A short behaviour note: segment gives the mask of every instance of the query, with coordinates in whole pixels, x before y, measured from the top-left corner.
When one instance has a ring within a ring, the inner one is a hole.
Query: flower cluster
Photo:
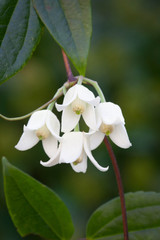
[[[58,111],[62,111],[61,130],[64,134],[60,137],[60,124],[55,114],[49,109],[37,111],[32,114],[28,122],[27,126],[24,126],[24,131],[19,141],[15,147],[20,151],[27,150],[33,147],[41,140],[44,150],[50,159],[49,161],[45,162],[41,161],[40,163],[44,166],[48,167],[63,163],[70,163],[73,169],[77,172],[81,172],[85,173],[87,168],[87,156],[99,171],[107,171],[109,166],[105,167],[100,166],[93,156],[91,152],[99,146],[103,140],[105,135],[109,136],[112,141],[121,148],[127,148],[131,146],[125,127],[125,121],[121,110],[119,106],[110,102],[101,102],[99,96],[95,97],[93,93],[87,88],[80,84],[76,84],[68,90],[64,97],[63,104],[55,104]],[[81,115],[89,130],[88,132],[83,132],[79,130],[79,122]]]

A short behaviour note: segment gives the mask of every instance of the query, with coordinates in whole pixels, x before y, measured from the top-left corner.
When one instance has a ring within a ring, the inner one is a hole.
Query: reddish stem
[[[129,240],[128,233],[128,229],[127,218],[125,202],[123,187],[120,173],[116,159],[115,155],[109,142],[107,137],[105,135],[104,141],[107,149],[109,153],[109,155],[111,159],[114,170],[116,177],[118,188],[119,193],[120,197],[122,213],[123,225],[124,236],[124,240]]]
[[[71,70],[68,58],[64,51],[62,49],[62,53],[65,67],[68,79],[69,82],[72,82],[76,80],[73,75]]]

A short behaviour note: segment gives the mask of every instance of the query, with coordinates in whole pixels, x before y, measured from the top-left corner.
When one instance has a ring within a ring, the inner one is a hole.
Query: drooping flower
[[[65,133],[62,137],[60,145],[56,155],[53,157],[47,162],[42,162],[41,160],[41,164],[46,167],[50,167],[55,165],[59,163],[70,163],[74,171],[78,172],[82,172],[85,173],[87,169],[87,155],[90,160],[95,166],[95,167],[101,171],[107,171],[109,167],[104,167],[100,166],[94,158],[91,152],[91,150],[93,150],[99,146],[99,145],[102,141],[105,135],[98,131],[99,132],[92,132],[88,133],[80,132],[73,132]]]
[[[58,111],[63,111],[62,114],[62,132],[68,132],[72,130],[77,124],[80,119],[81,114],[85,122],[90,129],[96,130],[96,121],[95,110],[94,106],[96,106],[99,104],[100,100],[99,96],[95,98],[94,94],[88,89],[85,87],[81,85],[76,84],[76,85],[70,88],[67,92],[64,98],[63,103],[64,104],[56,104],[56,107]]]
[[[97,121],[97,125],[100,131],[111,138],[112,141],[117,145],[122,148],[128,148],[132,145],[130,142],[125,126],[125,121],[121,110],[119,106],[110,102],[105,102],[99,104],[96,109]]]
[[[59,141],[56,141],[60,139],[59,134],[60,129],[60,125],[59,121],[55,115],[49,110],[41,110],[33,113],[30,118],[26,127],[24,124],[24,131],[19,141],[15,147],[17,149],[21,151],[27,150],[31,148],[37,144],[40,140],[42,140],[42,144],[45,151],[48,156],[51,157],[57,152],[58,142]]]

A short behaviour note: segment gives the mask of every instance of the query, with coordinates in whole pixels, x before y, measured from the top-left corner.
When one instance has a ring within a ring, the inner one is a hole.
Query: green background
[[[121,172],[125,192],[142,190],[147,191],[160,191],[159,135],[160,109],[160,7],[159,1],[153,0],[137,0],[130,2],[114,0],[93,0],[92,5],[93,27],[93,33],[89,55],[86,76],[98,82],[104,93],[107,100],[118,104],[122,109],[126,122],[126,127],[133,146],[127,150],[121,149],[112,144]],[[27,119],[19,122],[10,122],[0,119],[0,156],[6,156],[10,162],[31,175],[44,184],[55,190],[71,211],[72,216],[76,229],[73,239],[77,239],[85,236],[85,226],[88,219],[92,212],[100,205],[118,195],[117,187],[114,174],[108,154],[103,143],[93,154],[97,161],[104,166],[109,165],[111,169],[106,173],[99,172],[88,160],[88,168],[86,174],[79,173],[75,173],[69,165],[63,164],[50,168],[45,168],[39,164],[39,160],[49,160],[42,148],[40,143],[30,150],[23,152],[18,151],[14,147],[17,143],[22,133],[23,125],[27,123]],[[42,38],[32,58],[24,68],[15,76],[0,86],[0,113],[11,117],[23,115],[35,109],[52,98],[57,89],[66,81],[66,74],[60,48],[45,29]],[[4,198],[2,172],[2,164],[0,166],[0,239],[5,240],[17,240],[22,239],[17,233],[9,216]],[[39,237],[32,236],[24,239],[34,240],[39,239]],[[78,73],[72,67],[75,75]]]

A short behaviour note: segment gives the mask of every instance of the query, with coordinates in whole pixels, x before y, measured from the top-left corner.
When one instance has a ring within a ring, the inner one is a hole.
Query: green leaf
[[[70,214],[67,208],[64,204],[54,192],[31,177],[10,164],[4,156],[2,160],[3,162],[4,186],[7,205],[10,214],[13,222],[15,225],[19,233],[22,237],[29,234],[37,234],[46,239],[55,240],[65,240],[70,239],[73,233],[73,226]]]
[[[136,192],[134,193],[129,193],[125,194],[128,221],[129,235],[129,240],[160,240],[160,193],[150,192]],[[107,240],[124,240],[123,233],[122,220],[120,204],[120,198],[116,198],[98,208],[93,214],[90,219],[88,223],[87,230],[87,239],[90,240],[96,239]]]
[[[41,27],[40,22],[34,9],[32,3],[32,1],[28,0],[0,0],[0,84],[6,80],[13,75],[19,70],[21,69],[26,62],[30,57],[35,49],[39,41],[41,34]]]
[[[46,26],[52,36],[57,42],[64,50],[80,74],[84,75],[85,73],[89,48],[92,29],[91,22],[91,13],[90,0],[48,0],[33,0],[35,8],[45,26]]]

